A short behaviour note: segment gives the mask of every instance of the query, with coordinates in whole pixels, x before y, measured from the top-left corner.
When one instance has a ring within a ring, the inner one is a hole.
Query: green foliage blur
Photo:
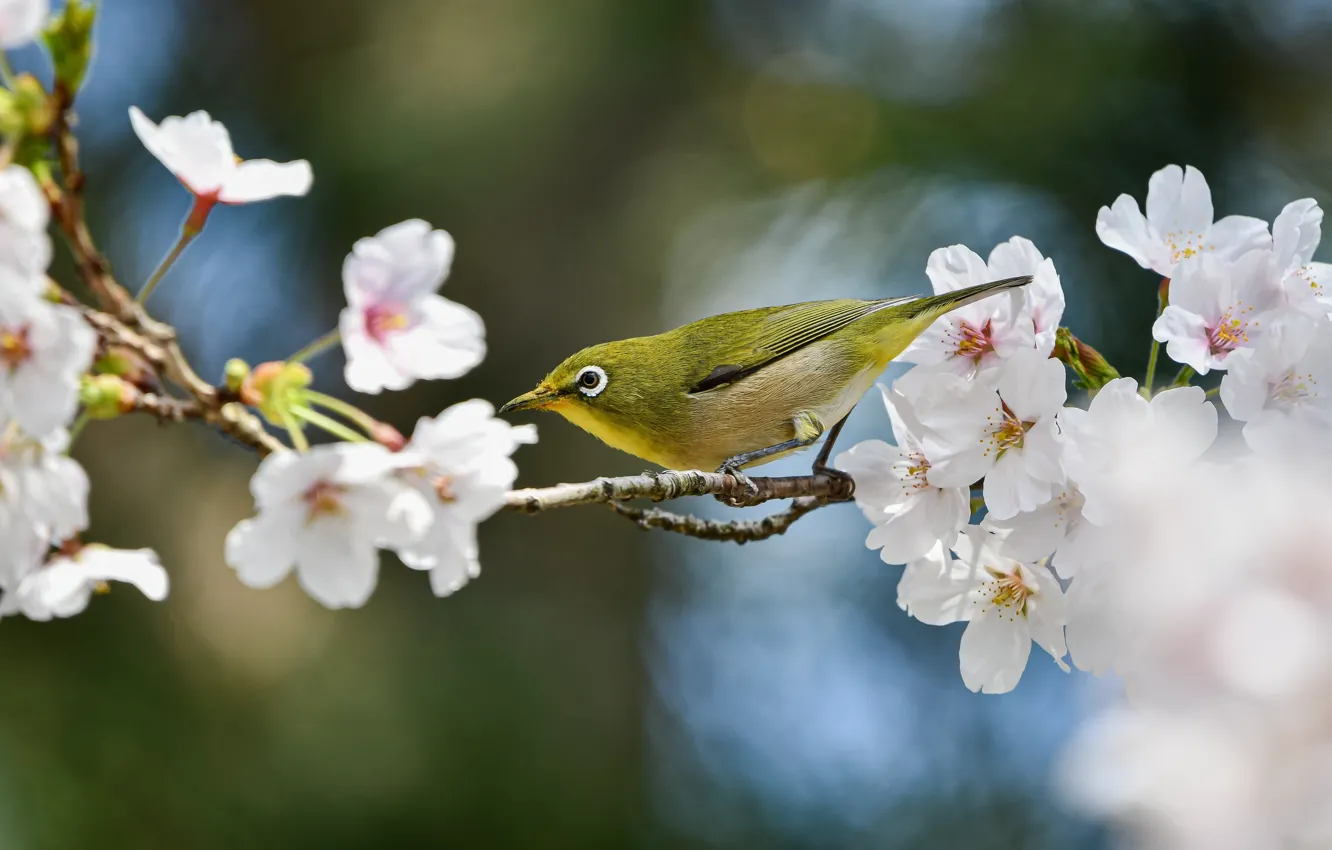
[[[1195,164],[1211,179],[1218,212],[1272,216],[1288,198],[1327,195],[1332,21],[1315,3],[1226,0],[1014,0],[1010,2],[705,0],[106,0],[97,55],[83,97],[92,227],[126,284],[138,286],[172,238],[187,197],[129,134],[124,109],[138,102],[154,119],[204,108],[227,124],[242,156],[310,159],[316,186],[308,199],[221,211],[153,301],[215,381],[227,356],[281,358],[332,325],[341,306],[340,265],[353,240],[411,216],[451,231],[460,247],[445,293],[486,318],[491,354],[467,377],[360,401],[401,428],[467,397],[506,401],[583,344],[661,330],[705,309],[670,286],[683,233],[732,209],[813,185],[830,194],[877,180],[922,198],[978,184],[1039,202],[1039,215],[951,207],[926,244],[909,243],[883,265],[883,286],[922,292],[929,249],[963,239],[983,253],[1018,227],[1060,265],[1075,332],[1125,374],[1141,374],[1158,281],[1095,240],[1095,211],[1124,191],[1142,198],[1149,173],[1169,162]],[[213,434],[131,419],[90,425],[75,451],[93,477],[93,540],[158,550],[172,577],[171,598],[155,605],[120,587],[71,621],[0,626],[0,848],[111,848],[650,847],[1031,848],[1100,845],[1103,835],[1067,824],[1047,791],[996,788],[981,781],[1004,757],[982,745],[966,753],[966,773],[904,795],[848,828],[832,809],[791,824],[776,801],[687,772],[670,776],[710,803],[698,824],[663,802],[656,724],[664,705],[647,664],[648,616],[659,594],[682,594],[680,571],[703,550],[643,533],[597,506],[532,517],[500,515],[481,529],[483,576],[450,600],[431,598],[425,577],[385,558],[379,589],[364,611],[326,612],[289,582],[268,592],[244,588],[221,560],[225,531],[252,511],[246,484],[256,460]],[[538,420],[542,443],[518,453],[523,486],[643,469],[553,417]],[[718,568],[761,575],[786,539],[731,552]],[[959,690],[952,634],[934,659],[942,689]],[[834,278],[813,274],[801,298],[842,297]],[[334,354],[313,364],[324,389],[341,386]],[[1034,714],[999,722],[1007,738],[1044,721]],[[874,616],[906,621],[887,596]],[[892,578],[854,539],[853,555]],[[727,762],[724,751],[666,754]],[[937,756],[923,742],[914,757],[928,766]],[[44,61],[32,51],[15,62],[37,70]],[[909,695],[927,707],[934,690]]]

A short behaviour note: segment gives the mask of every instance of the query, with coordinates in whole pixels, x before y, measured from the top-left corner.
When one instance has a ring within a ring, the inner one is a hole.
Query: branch
[[[708,540],[751,542],[782,534],[799,518],[824,505],[852,500],[855,485],[848,476],[822,474],[794,477],[749,479],[753,489],[748,489],[732,475],[697,471],[667,471],[616,478],[599,478],[586,483],[556,485],[548,488],[516,490],[508,493],[505,508],[529,514],[582,504],[603,503],[645,529],[660,529]],[[796,500],[785,510],[758,520],[721,521],[673,513],[654,508],[636,508],[621,503],[632,499],[643,498],[659,501],[683,497],[714,495],[733,505],[754,505],[773,500],[791,498]]]
[[[261,421],[238,402],[224,397],[215,387],[198,377],[189,366],[175,341],[174,329],[142,315],[143,332],[132,329],[118,319],[101,311],[85,308],[84,317],[106,342],[131,349],[150,365],[189,393],[191,398],[187,400],[171,399],[161,396],[147,395],[140,397],[154,400],[152,404],[136,406],[164,420],[178,421],[183,418],[198,418],[217,428],[263,456],[282,449],[283,445],[265,429]]]

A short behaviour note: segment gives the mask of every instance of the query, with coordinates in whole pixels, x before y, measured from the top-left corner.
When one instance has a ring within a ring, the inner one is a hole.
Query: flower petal
[[[265,159],[244,161],[227,177],[219,195],[219,201],[228,204],[241,204],[266,200],[281,196],[304,196],[310,191],[313,178],[311,167],[307,161],[301,160],[284,163],[278,163]]]
[[[1005,693],[1014,689],[1022,675],[1030,655],[1031,639],[1026,619],[1009,613],[1007,609],[989,606],[972,618],[962,636],[959,652],[961,674],[965,685],[974,692],[993,693]]]

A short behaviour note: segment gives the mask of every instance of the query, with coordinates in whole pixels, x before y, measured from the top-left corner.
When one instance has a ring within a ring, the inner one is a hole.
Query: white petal
[[[1153,234],[1147,220],[1140,211],[1137,201],[1126,194],[1119,196],[1111,207],[1101,207],[1096,222],[1096,234],[1105,245],[1128,255],[1144,268],[1149,268],[1168,276],[1173,266],[1169,253],[1157,235]]]
[[[987,509],[998,519],[1009,519],[1020,511],[1031,510],[1050,500],[1052,492],[1051,483],[1032,476],[1024,450],[1010,450],[1002,455],[985,477],[983,492]]]
[[[293,530],[287,526],[287,517],[265,516],[258,519],[242,520],[228,533],[225,543],[225,562],[235,570],[240,581],[248,586],[261,589],[271,587],[284,579],[294,565],[296,543]]]
[[[284,163],[278,163],[265,159],[244,161],[227,177],[219,195],[219,201],[228,204],[241,204],[266,200],[281,196],[304,196],[310,191],[313,178],[311,167],[307,161],[301,160]]]
[[[899,607],[909,615],[928,625],[943,625],[970,619],[974,612],[969,596],[971,581],[954,577],[954,562],[944,546],[937,543],[923,556],[908,562],[897,587],[897,600]]]
[[[1321,239],[1321,224],[1324,213],[1314,199],[1307,198],[1288,203],[1273,222],[1271,235],[1273,247],[1272,270],[1279,279],[1311,261]]]
[[[170,116],[159,125],[155,125],[136,107],[130,107],[130,116],[133,129],[147,149],[196,195],[215,195],[237,167],[229,136],[223,125],[211,119],[206,112],[197,111],[184,117]]]
[[[990,606],[973,617],[963,634],[959,651],[961,674],[965,685],[974,692],[993,693],[1007,693],[1016,686],[1025,668],[1030,653],[1031,639],[1026,619],[1010,613],[1009,609]]]
[[[1210,352],[1210,342],[1206,325],[1201,317],[1172,304],[1167,306],[1155,322],[1152,329],[1153,338],[1160,342],[1165,342],[1168,356],[1176,362],[1189,365],[1200,375],[1207,374],[1214,362]]]
[[[866,546],[872,549],[880,549],[880,557],[887,564],[904,564],[925,554],[939,541],[939,535],[932,526],[933,517],[924,497],[917,496],[907,499],[896,512],[885,515],[884,519],[867,535]]]
[[[76,557],[89,581],[118,581],[135,585],[149,600],[160,601],[166,598],[169,586],[168,575],[161,565],[156,553],[152,549],[119,550],[98,546],[87,546]]]
[[[47,233],[50,211],[49,202],[30,171],[22,166],[11,165],[0,171],[0,262],[32,280],[34,293],[40,293],[44,274],[51,260],[51,242]],[[0,289],[7,284],[0,282]]]
[[[1177,464],[1182,465],[1200,457],[1214,442],[1218,431],[1218,415],[1215,407],[1207,401],[1205,391],[1200,387],[1193,386],[1172,389],[1157,393],[1149,403],[1154,420],[1154,451],[1157,457],[1170,460]]]
[[[362,607],[367,602],[376,585],[378,574],[378,554],[371,540],[354,532],[343,523],[334,522],[318,523],[304,535],[298,556],[297,571],[300,584],[312,598],[331,609]]]
[[[387,349],[368,335],[365,330],[364,316],[357,307],[348,307],[341,312],[339,323],[342,344],[346,358],[344,379],[350,388],[358,392],[376,394],[385,390],[402,390],[414,383],[415,377],[403,372],[389,357]]]
[[[1067,523],[1057,498],[1034,509],[1002,520],[988,513],[981,527],[999,532],[1003,538],[999,548],[1003,554],[1021,562],[1032,563],[1052,555],[1064,541]]]
[[[1226,217],[1213,224],[1207,237],[1209,247],[1214,246],[1216,256],[1228,260],[1235,260],[1252,251],[1269,247],[1271,243],[1271,237],[1268,232],[1267,223],[1260,219],[1244,216],[1235,215]]]
[[[8,0],[0,4],[0,49],[9,50],[19,48],[35,40],[40,34],[50,12],[49,0]]]
[[[942,294],[991,280],[985,261],[965,245],[958,244],[934,250],[927,261],[926,272],[932,283],[935,294]]]
[[[470,309],[437,295],[431,294],[420,298],[414,306],[419,321],[411,328],[389,336],[387,340],[388,358],[403,374],[410,374],[420,379],[450,379],[460,377],[483,361],[486,351],[484,325],[480,316]]]
[[[387,227],[374,236],[358,240],[344,262],[343,275],[345,295],[353,307],[386,302],[404,306],[423,295],[435,292],[448,274],[454,254],[454,243],[448,232],[432,229],[428,223],[418,219],[412,219]]]
[[[1042,355],[1032,348],[1016,352],[1002,363],[998,375],[998,391],[1004,403],[1023,421],[1033,421],[1039,417],[1055,414],[1064,404],[1067,399],[1065,367],[1061,362]]]

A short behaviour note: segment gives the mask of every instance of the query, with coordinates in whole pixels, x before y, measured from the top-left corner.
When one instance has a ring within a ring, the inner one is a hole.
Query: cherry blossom
[[[89,485],[87,474],[79,463],[67,455],[68,434],[60,429],[41,441],[29,437],[0,416],[0,526],[9,529],[11,534],[41,541],[42,549],[61,542],[88,527],[89,521],[87,504]]]
[[[50,264],[52,251],[51,241],[47,231],[50,213],[50,203],[29,170],[17,165],[11,165],[0,171],[0,264],[13,270],[18,275],[6,275],[0,286],[17,286],[39,293],[44,283],[42,276]]]
[[[1064,365],[1029,348],[1013,353],[1000,368],[969,381],[952,374],[933,375],[915,370],[899,381],[913,396],[913,406],[923,429],[920,441],[934,461],[934,480],[942,487],[965,487],[984,477],[984,496],[987,508],[998,518],[1007,518],[1022,510],[1031,510],[1052,498],[1052,488],[1065,478],[1059,462],[1061,444],[1056,440],[1055,419],[1066,398]]]
[[[0,0],[0,49],[9,50],[21,47],[35,40],[40,34],[50,12],[50,0]]]
[[[950,562],[936,551],[916,565],[911,584],[899,587],[899,604],[928,623],[968,621],[958,653],[964,684],[973,691],[1004,694],[1015,687],[1025,669],[1033,640],[1048,652],[1064,670],[1064,598],[1058,582],[1045,566],[1023,564],[1001,553],[999,538],[975,526],[965,528],[952,547],[958,557]]]
[[[80,377],[90,366],[96,344],[96,335],[74,308],[44,301],[26,287],[5,283],[14,272],[0,267],[0,410],[11,416],[18,426],[35,438],[45,437],[68,423],[77,408]]]
[[[1151,333],[1157,341],[1166,343],[1167,354],[1177,362],[1189,365],[1199,374],[1206,374],[1212,369],[1225,369],[1228,356],[1236,350],[1254,344],[1282,304],[1281,290],[1274,284],[1270,275],[1269,254],[1255,250],[1232,263],[1210,255],[1198,257],[1180,264],[1169,289],[1169,304],[1155,322]]]
[[[1272,277],[1281,284],[1288,303],[1314,317],[1332,316],[1332,301],[1328,294],[1328,285],[1332,280],[1332,267],[1325,263],[1313,262],[1312,258],[1320,242],[1323,211],[1313,199],[1303,199],[1288,204],[1273,223]]]
[[[226,560],[244,584],[262,589],[275,585],[294,569],[304,590],[328,608],[361,607],[372,593],[378,578],[377,547],[405,547],[420,539],[430,524],[431,508],[420,492],[402,483],[395,475],[404,460],[378,444],[343,443],[315,446],[307,453],[281,452],[270,455],[261,464],[250,484],[258,512],[256,517],[239,522],[226,537]]]
[[[1224,260],[1235,260],[1252,250],[1272,246],[1266,223],[1259,219],[1243,216],[1229,216],[1215,222],[1210,190],[1203,175],[1191,166],[1169,165],[1153,174],[1149,182],[1145,218],[1134,198],[1126,194],[1120,195],[1111,206],[1100,208],[1095,230],[1104,244],[1129,255],[1144,268],[1153,270],[1167,278],[1174,278],[1178,264],[1187,259],[1201,255],[1215,256]]]
[[[129,114],[134,131],[144,145],[197,198],[194,227],[200,227],[210,208],[217,203],[242,204],[267,200],[282,196],[303,196],[309,192],[313,178],[309,163],[305,159],[280,164],[269,160],[240,160],[233,151],[230,136],[226,128],[203,111],[196,111],[184,117],[169,116],[158,125],[151,121],[136,107],[131,106]]]
[[[1253,349],[1237,352],[1228,362],[1229,368],[1221,383],[1220,396],[1231,417],[1246,423],[1243,430],[1245,439],[1254,450],[1269,452],[1282,451],[1321,450],[1332,430],[1332,320],[1325,318],[1314,320],[1294,313],[1279,320]]]
[[[856,484],[855,497],[857,504],[874,527],[866,539],[866,547],[880,550],[880,556],[886,563],[903,564],[926,555],[939,540],[949,547],[971,515],[966,487],[959,486],[941,487],[933,483],[931,459],[920,442],[909,400],[902,394],[879,386],[889,414],[896,446],[877,440],[864,441],[836,457],[836,466],[851,475]]]
[[[1036,346],[1036,332],[1023,290],[1011,290],[1007,294],[981,300],[953,311],[938,319],[900,354],[898,360],[967,376],[992,367],[1015,351]],[[929,257],[926,270],[936,295],[1014,275],[1033,274],[1041,279],[1028,287],[1038,286],[1042,308],[1041,331],[1048,331],[1053,321],[1057,325],[1055,292],[1059,290],[1058,278],[1050,261],[1044,259],[1029,241],[1017,237],[994,248],[988,264],[966,246],[956,245],[935,250]],[[1052,348],[1054,335],[1050,332],[1048,343]],[[1061,302],[1057,313],[1063,314]]]
[[[510,458],[520,445],[536,443],[537,435],[534,425],[515,426],[494,417],[494,407],[487,401],[473,400],[452,406],[433,418],[421,418],[403,454],[421,458],[422,464],[402,471],[403,478],[426,498],[434,514],[430,528],[421,539],[397,550],[406,566],[429,570],[431,586],[436,596],[450,595],[480,573],[475,527],[500,509],[517,475],[517,467]]]
[[[374,237],[359,239],[343,265],[343,280],[348,306],[341,314],[339,326],[347,360],[345,379],[352,389],[369,393],[403,389],[420,379],[457,378],[477,365],[485,356],[484,325],[477,313],[436,293],[449,272],[454,250],[453,239],[443,230],[434,230],[423,220],[408,220],[384,229]]]
[[[105,582],[116,581],[132,584],[151,600],[160,601],[166,598],[168,590],[168,575],[151,549],[119,550],[97,545],[87,545],[72,554],[57,556],[25,575],[17,585],[0,599],[0,617],[20,613],[33,621],[67,617],[80,613],[86,608],[94,593],[106,588]]]
[[[988,513],[981,526],[1001,536],[1003,553],[1022,562],[1033,563],[1050,559],[1049,563],[1061,577],[1070,578],[1086,565],[1097,562],[1100,549],[1099,529],[1082,518],[1083,496],[1074,484],[1066,482],[1061,490],[1049,501],[1031,510],[1018,513],[1005,519],[999,519]]]

